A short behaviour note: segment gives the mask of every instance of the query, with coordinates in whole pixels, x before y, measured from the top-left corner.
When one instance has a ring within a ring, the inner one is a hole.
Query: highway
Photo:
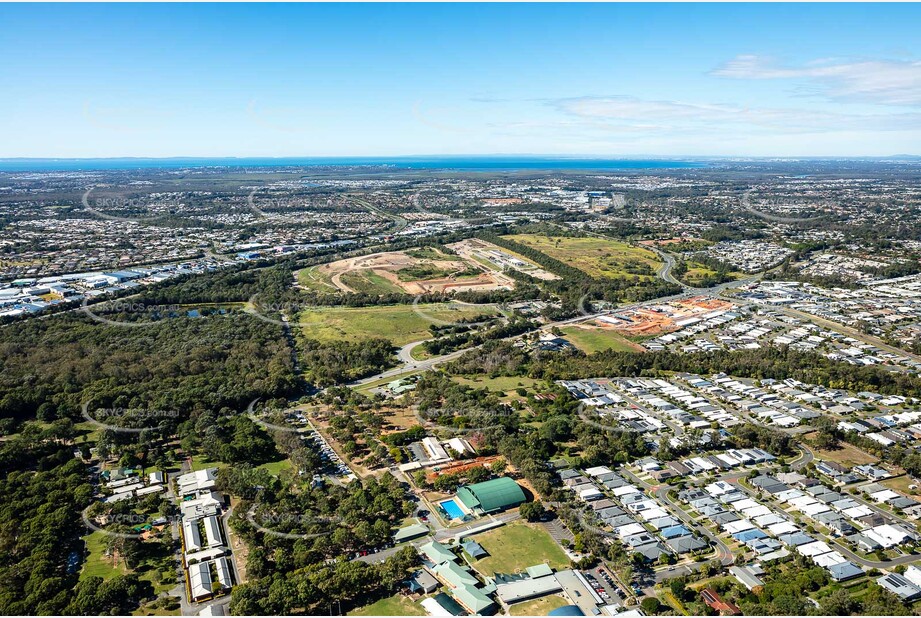
[[[687,290],[693,290],[701,292],[706,292],[707,288],[695,288],[684,283],[675,278],[671,273],[676,263],[674,256],[661,250],[657,247],[651,245],[647,247],[658,255],[664,262],[657,272],[657,276],[667,282],[678,285]]]
[[[783,217],[762,212],[755,209],[751,206],[750,199],[750,195],[754,189],[749,189],[743,193],[740,203],[743,209],[747,212],[762,219],[773,222],[790,224],[808,222],[818,222],[823,220],[826,216],[820,216],[804,218],[800,217]]]

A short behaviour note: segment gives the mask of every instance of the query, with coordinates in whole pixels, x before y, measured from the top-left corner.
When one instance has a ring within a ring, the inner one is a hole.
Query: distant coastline
[[[644,158],[640,159],[594,157],[510,156],[409,156],[405,157],[281,157],[277,158],[243,157],[109,158],[14,158],[0,159],[0,171],[9,172],[92,171],[111,170],[250,167],[251,168],[344,166],[349,167],[391,167],[395,169],[440,169],[497,171],[502,170],[627,170],[707,167],[707,163],[697,160]]]

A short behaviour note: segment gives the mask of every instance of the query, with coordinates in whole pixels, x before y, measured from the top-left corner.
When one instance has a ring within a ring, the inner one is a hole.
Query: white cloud
[[[717,76],[736,79],[766,79],[804,80],[823,94],[832,98],[894,105],[915,106],[921,105],[921,61],[871,60],[847,62],[839,60],[818,60],[799,67],[789,67],[776,64],[772,59],[754,55],[740,55],[714,70],[712,74]]]
[[[559,100],[555,104],[561,111],[604,129],[623,132],[646,131],[650,133],[665,132],[669,133],[711,131],[719,133],[746,131],[786,134],[850,131],[900,131],[921,128],[921,112],[873,114],[840,113],[793,108],[752,108],[737,105],[647,100],[626,96],[584,97]]]

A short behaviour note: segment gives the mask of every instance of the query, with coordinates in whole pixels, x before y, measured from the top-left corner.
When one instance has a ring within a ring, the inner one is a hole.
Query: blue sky
[[[914,4],[542,4],[96,5],[0,4],[1,157],[234,156],[317,156],[510,153],[523,154],[799,156],[921,154],[921,6]]]

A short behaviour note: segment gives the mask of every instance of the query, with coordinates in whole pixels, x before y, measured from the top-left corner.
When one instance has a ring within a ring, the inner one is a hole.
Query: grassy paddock
[[[817,459],[836,462],[851,467],[857,465],[870,464],[874,464],[878,462],[878,458],[848,443],[840,441],[840,448],[832,450],[820,450],[813,447],[812,449]],[[816,435],[815,433],[804,436],[808,439],[813,439]]]
[[[483,377],[479,376],[473,377],[464,377],[456,376],[452,379],[462,384],[476,388],[485,388],[490,391],[504,393],[515,390],[520,387],[528,389],[541,381],[539,380],[526,377]]]
[[[616,331],[597,328],[583,328],[572,325],[560,328],[564,335],[571,343],[584,352],[588,354],[600,351],[612,349],[618,351],[628,352],[645,351],[641,346],[630,341]]]
[[[639,274],[641,278],[650,279],[655,277],[655,271],[661,266],[661,262],[656,254],[650,250],[614,240],[590,237],[552,237],[534,234],[518,234],[504,237],[530,247],[556,259],[580,269],[593,277],[602,278],[612,278],[636,275],[630,264],[645,265],[650,270],[645,274]]]
[[[312,266],[298,271],[295,274],[298,284],[308,289],[315,290],[321,292],[334,293],[338,292],[338,288],[332,283],[330,277],[320,272],[317,266]]]
[[[425,316],[446,322],[452,322],[481,315],[497,315],[497,311],[491,307],[464,306],[447,303],[419,304],[417,313],[412,305],[398,305],[355,308],[341,307],[318,307],[303,311],[298,318],[305,337],[324,341],[359,340],[380,337],[390,340],[396,347],[433,337],[429,329],[432,324]]]

